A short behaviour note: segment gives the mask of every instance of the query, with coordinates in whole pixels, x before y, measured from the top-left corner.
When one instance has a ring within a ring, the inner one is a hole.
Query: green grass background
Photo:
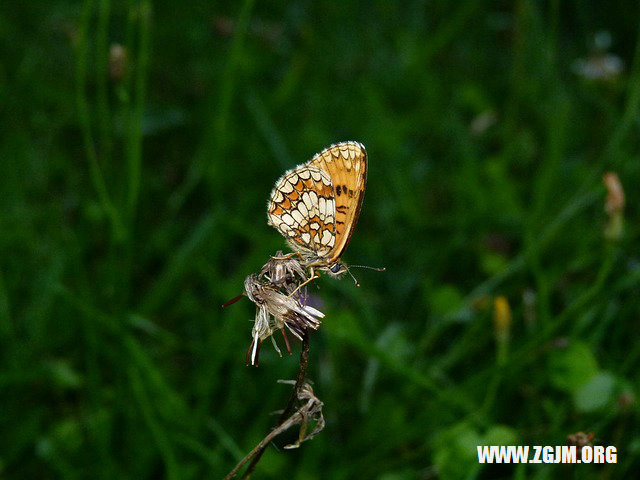
[[[292,357],[279,358],[267,342],[262,349],[259,369],[244,366],[254,309],[247,299],[223,311],[219,305],[242,291],[244,276],[257,271],[285,241],[266,224],[266,201],[276,178],[329,144],[349,139],[366,144],[371,168],[361,217],[345,259],[348,263],[387,267],[384,273],[356,269],[360,290],[349,280],[320,279],[309,291],[321,300],[326,322],[312,337],[309,376],[325,406],[326,430],[296,451],[269,447],[253,478],[272,479],[631,478],[640,471],[640,432],[638,416],[640,290],[639,219],[640,8],[633,2],[324,1],[259,2],[43,1],[7,1],[0,6],[0,479],[214,479],[223,477],[270,429],[290,390],[275,380],[295,377],[299,343]],[[596,444],[617,446],[618,464],[478,466],[477,444],[558,445],[576,431],[594,432]],[[619,238],[607,241],[602,174],[616,171],[626,191],[625,230]],[[615,54],[625,68],[608,79],[588,79],[578,73],[575,62]],[[493,302],[498,295],[507,298],[513,315],[507,342],[496,342]],[[109,51],[117,43],[126,50],[125,75],[110,74]]]

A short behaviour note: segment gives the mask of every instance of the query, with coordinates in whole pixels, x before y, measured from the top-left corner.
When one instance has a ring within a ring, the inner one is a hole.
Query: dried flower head
[[[593,38],[592,51],[587,58],[581,58],[574,61],[572,66],[573,72],[589,81],[612,82],[618,79],[624,71],[624,64],[622,59],[618,56],[608,52],[613,42],[612,34],[604,29],[595,33]]]
[[[110,46],[109,53],[109,75],[111,80],[115,82],[119,82],[124,79],[128,69],[128,53],[126,47],[117,43],[115,43]]]
[[[284,293],[268,280],[261,280],[259,276],[252,274],[245,279],[245,293],[250,300],[255,303],[257,308],[254,326],[252,332],[252,341],[249,349],[247,363],[256,364],[259,345],[265,339],[271,336],[275,348],[280,355],[280,351],[272,336],[276,330],[282,331],[288,350],[290,351],[284,328],[285,327],[300,340],[305,330],[309,328],[316,329],[320,326],[324,314],[313,307],[303,304],[299,296],[291,296]],[[282,289],[292,286],[286,283]]]
[[[323,402],[318,399],[315,395],[313,389],[310,384],[306,383],[302,384],[297,392],[297,400],[303,404],[296,413],[288,420],[293,422],[300,423],[300,427],[298,439],[295,443],[284,446],[285,449],[294,449],[299,447],[301,443],[311,439],[325,428],[325,422],[322,411],[323,406]],[[315,422],[314,429],[309,433],[307,433],[309,421]],[[279,380],[279,383],[296,385],[294,381]],[[294,418],[299,415],[299,419]]]
[[[271,257],[269,261],[263,266],[259,276],[260,279],[265,279],[273,286],[277,288],[281,288],[289,294],[295,291],[298,287],[306,282],[308,278],[306,271],[295,254],[283,255],[282,251],[277,251],[275,256]]]
[[[610,215],[623,211],[625,204],[625,196],[623,188],[617,173],[613,172],[608,172],[603,175],[603,181],[607,190],[607,196],[605,202],[605,212]]]
[[[578,447],[583,447],[588,445],[592,445],[592,442],[596,435],[592,432],[586,433],[580,431],[573,434],[571,434],[566,437],[567,445],[574,445]]]

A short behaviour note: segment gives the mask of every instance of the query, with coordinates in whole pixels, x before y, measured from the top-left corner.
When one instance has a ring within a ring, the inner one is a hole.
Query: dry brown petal
[[[623,188],[617,173],[613,172],[606,172],[603,177],[603,181],[607,189],[607,195],[605,203],[605,211],[610,215],[617,212],[621,212],[624,208],[625,204],[625,196]]]

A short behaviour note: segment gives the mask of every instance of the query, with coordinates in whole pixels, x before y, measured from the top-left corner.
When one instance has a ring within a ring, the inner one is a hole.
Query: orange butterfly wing
[[[330,146],[314,156],[308,165],[318,167],[325,171],[329,176],[333,185],[334,192],[336,233],[334,246],[327,260],[327,264],[331,265],[339,260],[349,243],[358,219],[363,200],[367,177],[367,154],[364,146],[359,142],[349,141]]]

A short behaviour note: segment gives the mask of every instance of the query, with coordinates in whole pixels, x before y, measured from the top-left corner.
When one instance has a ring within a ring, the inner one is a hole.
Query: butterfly
[[[338,277],[348,270],[341,261],[341,257],[348,245],[354,230],[362,204],[367,176],[367,155],[364,145],[354,141],[347,141],[329,146],[314,156],[311,160],[288,171],[277,181],[271,193],[267,211],[268,223],[275,228],[283,235],[294,252],[300,256],[303,265],[310,269],[313,278],[315,269],[326,272],[331,276]]]

